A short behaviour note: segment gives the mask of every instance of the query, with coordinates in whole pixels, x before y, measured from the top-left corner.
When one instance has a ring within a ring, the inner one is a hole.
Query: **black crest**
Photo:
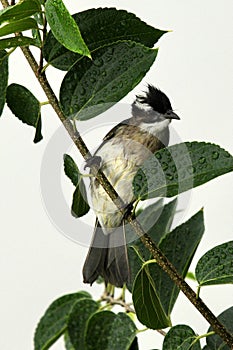
[[[141,103],[147,104],[148,105],[152,107],[154,111],[156,111],[162,114],[166,113],[168,110],[172,110],[171,104],[170,101],[166,95],[160,90],[151,85],[148,85],[148,92],[146,92],[146,96],[136,96],[138,101]]]

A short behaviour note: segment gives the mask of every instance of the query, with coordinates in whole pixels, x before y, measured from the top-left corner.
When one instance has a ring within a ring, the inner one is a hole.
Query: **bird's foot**
[[[86,160],[86,163],[84,167],[84,170],[86,170],[86,168],[91,168],[93,166],[98,166],[96,167],[100,168],[101,162],[102,160],[100,156],[94,156],[90,157],[90,158]]]

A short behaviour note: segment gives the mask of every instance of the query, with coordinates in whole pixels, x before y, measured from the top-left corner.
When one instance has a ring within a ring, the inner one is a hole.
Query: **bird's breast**
[[[119,131],[115,136],[103,143],[96,153],[96,155],[102,158],[101,169],[126,205],[133,202],[135,200],[133,192],[132,184],[135,174],[144,161],[156,151],[164,146],[162,141],[153,135],[138,128],[130,126],[132,128],[123,128],[122,132]],[[93,179],[91,181],[91,192],[93,208],[103,228],[105,228],[109,233],[109,229],[119,226],[122,221],[122,214],[116,207],[97,180]]]

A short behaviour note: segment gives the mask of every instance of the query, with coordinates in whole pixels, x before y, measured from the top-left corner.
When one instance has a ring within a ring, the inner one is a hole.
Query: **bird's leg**
[[[86,163],[84,167],[84,171],[87,167],[90,168],[94,165],[98,167],[99,168],[100,168],[102,160],[103,159],[99,156],[94,156],[90,157],[90,158],[86,160]]]

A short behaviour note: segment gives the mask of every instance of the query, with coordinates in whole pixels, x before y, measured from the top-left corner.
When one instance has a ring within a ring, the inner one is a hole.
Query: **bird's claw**
[[[94,165],[98,167],[99,168],[100,168],[101,162],[102,160],[100,156],[94,156],[90,157],[90,158],[86,160],[86,163],[84,167],[84,170],[86,170],[86,168],[90,168]]]

